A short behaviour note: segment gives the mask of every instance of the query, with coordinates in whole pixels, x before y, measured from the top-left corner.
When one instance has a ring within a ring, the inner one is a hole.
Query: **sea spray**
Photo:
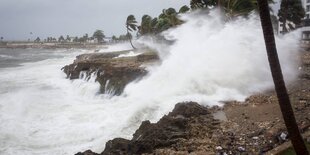
[[[98,52],[102,53],[107,52],[114,52],[126,50],[131,50],[132,48],[132,47],[128,41],[128,43],[126,42],[124,43],[112,44],[107,47],[108,48],[103,48],[98,51]]]
[[[238,18],[234,20],[224,22],[218,18],[218,12],[214,11],[207,16],[197,12],[183,16],[182,18],[186,23],[174,29],[169,30],[163,33],[166,38],[175,41],[173,45],[169,47],[168,56],[163,57],[162,65],[157,68],[151,70],[150,76],[136,84],[131,84],[126,88],[125,93],[129,96],[137,94],[138,91],[143,92],[147,95],[149,94],[148,99],[166,96],[170,98],[178,96],[186,100],[198,100],[201,104],[210,105],[225,100],[242,100],[249,95],[269,89],[273,86],[264,43],[260,22],[255,13],[247,18]],[[296,31],[285,36],[276,36],[277,45],[286,82],[288,83],[294,80],[297,76],[297,62],[296,60],[299,49],[299,32]],[[149,43],[149,40],[140,40],[140,42],[159,50],[161,45]]]
[[[0,154],[71,154],[89,149],[98,152],[102,151],[107,141],[117,137],[129,138],[143,121],[148,119],[154,122],[158,120],[172,109],[177,102],[188,101],[196,101],[204,105],[221,105],[223,100],[243,100],[248,96],[272,88],[272,82],[259,21],[255,14],[246,19],[242,18],[227,22],[220,20],[216,12],[212,12],[207,16],[197,13],[189,14],[182,17],[186,23],[174,29],[169,30],[163,34],[168,39],[174,39],[174,44],[162,46],[143,40],[147,45],[157,49],[161,54],[162,64],[148,68],[149,74],[141,80],[129,84],[122,95],[111,98],[98,94],[99,86],[94,77],[69,81],[60,69],[65,65],[72,62],[76,54],[80,54],[80,52],[56,58],[25,64],[16,68],[0,70],[1,89],[5,88],[5,91],[0,91]],[[296,76],[296,61],[293,60],[298,49],[298,32],[276,38],[284,75],[287,82],[293,81]]]

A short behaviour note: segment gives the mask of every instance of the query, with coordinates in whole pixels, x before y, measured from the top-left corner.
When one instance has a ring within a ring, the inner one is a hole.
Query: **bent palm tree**
[[[144,15],[142,18],[141,22],[141,26],[139,28],[139,33],[142,35],[148,34],[152,32],[151,21],[152,21],[152,17],[148,15]]]
[[[245,16],[249,14],[252,11],[256,9],[256,5],[254,1],[255,0],[222,0],[222,2],[219,0],[218,3],[222,5],[223,9],[224,10],[227,17],[231,18],[239,16]]]
[[[129,15],[127,18],[126,22],[127,36],[130,42],[131,46],[135,49],[137,49],[133,46],[132,41],[132,37],[129,37],[133,35],[130,34],[130,32],[138,30],[137,29],[137,22],[134,16],[133,15]]]
[[[278,99],[283,118],[295,151],[299,155],[307,155],[309,154],[303,140],[298,128],[292,107],[290,101],[286,88],[282,73],[281,68],[278,57],[273,31],[268,4],[267,0],[257,0],[259,8],[261,23],[263,31],[266,48],[270,67]]]

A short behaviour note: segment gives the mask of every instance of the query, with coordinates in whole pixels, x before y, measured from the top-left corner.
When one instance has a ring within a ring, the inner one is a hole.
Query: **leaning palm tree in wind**
[[[276,47],[275,41],[270,15],[268,4],[267,0],[257,0],[259,8],[261,22],[267,53],[275,88],[279,103],[283,118],[295,151],[299,155],[309,155],[309,152],[308,152],[302,137],[299,131],[294,114],[287,91],[283,77],[279,60]]]
[[[132,34],[131,36],[130,32],[138,30],[137,29],[137,22],[134,16],[133,15],[129,15],[127,18],[126,22],[127,36],[130,42],[131,46],[135,49],[136,49],[132,43]]]

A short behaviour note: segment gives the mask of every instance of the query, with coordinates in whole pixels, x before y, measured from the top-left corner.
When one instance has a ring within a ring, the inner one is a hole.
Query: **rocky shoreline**
[[[143,121],[138,130],[133,134],[133,138],[129,140],[121,138],[116,138],[106,143],[105,150],[99,154],[104,155],[135,154],[158,154],[181,155],[191,154],[195,155],[216,154],[279,154],[290,147],[289,136],[286,131],[277,100],[276,96],[274,92],[254,95],[247,98],[245,102],[228,101],[224,107],[214,107],[210,108],[204,107],[195,102],[181,103],[176,104],[174,110],[167,115],[163,116],[157,123],[151,123],[148,121]],[[84,70],[88,75],[96,72],[97,78],[102,87],[102,92],[106,92],[106,89],[115,89],[115,95],[119,95],[127,84],[132,81],[136,80],[147,74],[144,65],[155,62],[159,60],[158,56],[154,53],[148,52],[131,57],[118,57],[121,55],[127,54],[131,51],[122,51],[122,52],[99,54],[86,54],[78,56],[74,63],[64,67],[64,71],[70,79],[78,78],[80,73]],[[310,51],[303,51],[301,54],[302,65],[299,69],[300,75],[296,82],[288,86],[290,95],[298,124],[306,140],[310,144],[310,55]],[[99,155],[89,150],[77,153],[77,155]],[[111,88],[106,87],[108,81],[111,81]]]
[[[126,85],[132,81],[137,80],[141,78],[147,74],[146,66],[158,61],[159,59],[158,55],[154,52],[148,49],[139,49],[141,50],[130,51],[132,50],[115,52],[103,53],[98,53],[84,54],[77,56],[73,63],[62,68],[67,75],[70,80],[80,78],[82,72],[88,77],[95,73],[96,79],[100,84],[100,92],[112,95],[120,95],[123,91]]]

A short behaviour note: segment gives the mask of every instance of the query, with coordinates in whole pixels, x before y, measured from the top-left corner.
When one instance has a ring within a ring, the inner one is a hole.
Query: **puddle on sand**
[[[227,121],[227,119],[226,115],[224,111],[218,111],[214,113],[213,114],[214,119],[217,119],[221,121]]]

